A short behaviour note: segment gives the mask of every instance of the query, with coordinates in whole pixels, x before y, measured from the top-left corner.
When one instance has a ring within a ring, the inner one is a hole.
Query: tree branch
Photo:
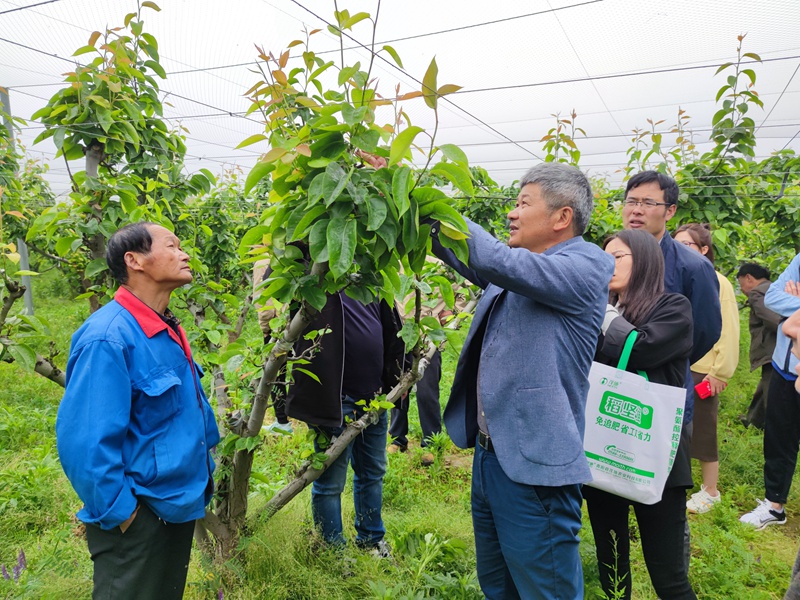
[[[0,328],[5,323],[7,316],[13,305],[19,298],[22,298],[26,290],[25,286],[20,285],[19,283],[4,276],[5,286],[8,294],[3,300],[2,308],[0,308]]]
[[[55,365],[51,358],[46,358],[37,353],[34,367],[34,371],[40,375],[52,381],[62,387],[65,387],[65,375],[63,371]],[[5,346],[15,345],[13,341],[6,337],[0,337],[0,345]],[[3,356],[2,360],[10,364],[16,361],[13,357],[6,352]]]
[[[253,294],[251,293],[245,297],[243,304],[235,325],[233,331],[229,332],[229,343],[232,343],[240,337],[246,321],[246,318],[253,303]]]

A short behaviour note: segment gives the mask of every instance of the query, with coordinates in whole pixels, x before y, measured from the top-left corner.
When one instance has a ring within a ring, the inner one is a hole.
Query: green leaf
[[[431,169],[431,173],[441,175],[447,179],[457,188],[470,197],[475,193],[473,188],[471,174],[467,168],[461,164],[451,163],[439,163]]]
[[[240,149],[258,142],[266,140],[267,136],[263,134],[256,134],[250,136],[236,146],[235,149]]]
[[[37,357],[35,350],[29,346],[22,344],[15,343],[7,346],[8,353],[25,369],[32,370],[35,368]]]
[[[108,269],[108,266],[105,258],[99,258],[91,261],[87,266],[85,270],[85,278],[90,279],[96,275]]]
[[[446,235],[439,235],[439,241],[442,245],[444,247],[452,250],[458,260],[464,264],[468,264],[469,252],[467,244],[465,240],[461,239],[456,240],[451,238]]]
[[[453,144],[444,144],[438,147],[447,159],[453,162],[462,164],[466,166],[468,165],[468,159],[465,153],[457,146]]]
[[[406,253],[410,252],[416,245],[419,234],[419,222],[416,204],[410,204],[407,213],[402,220],[402,242]]]
[[[720,72],[733,65],[733,63],[731,62],[727,62],[717,67],[719,68],[715,71],[714,75],[719,74]]]
[[[344,218],[338,217],[331,220],[327,228],[326,235],[328,249],[330,257],[329,260],[329,267],[332,274],[336,277],[340,277],[352,267],[356,246],[357,232],[357,228],[355,220],[348,218]]]
[[[385,221],[388,213],[388,209],[386,204],[386,200],[377,196],[368,196],[367,200],[368,220],[367,231],[377,231]]]
[[[270,231],[270,227],[266,225],[259,225],[252,228],[245,233],[240,242],[238,252],[240,257],[244,257],[250,250],[252,246],[258,246],[263,244],[263,239]]]
[[[462,86],[451,84],[446,84],[440,87],[439,87],[437,91],[437,95],[441,97],[447,95],[454,93],[462,89]]]
[[[324,308],[327,301],[327,297],[323,289],[317,286],[309,286],[301,289],[300,293],[303,299],[305,300],[315,308],[320,311]]]
[[[440,293],[441,298],[445,301],[446,306],[452,309],[454,307],[455,297],[451,282],[443,276],[435,276],[431,279],[436,283]]]
[[[290,241],[293,241],[301,239],[305,233],[307,228],[312,224],[314,220],[327,211],[326,207],[322,205],[317,205],[306,212],[297,224],[295,228]]]
[[[444,202],[437,202],[432,204],[432,210],[429,214],[430,217],[440,222],[445,223],[460,232],[464,233],[468,233],[468,229],[464,220],[460,213]]]
[[[385,243],[390,250],[392,250],[396,247],[398,235],[398,225],[392,220],[387,218],[377,231],[379,236]]]
[[[258,162],[253,168],[248,175],[245,184],[245,188],[244,190],[245,194],[249,193],[258,182],[271,172],[275,170],[276,166],[274,163]]]
[[[215,345],[219,345],[221,341],[222,337],[221,332],[217,330],[209,330],[204,332],[206,336],[211,343]]]
[[[74,52],[72,56],[78,56],[92,52],[97,52],[97,49],[92,45],[87,45],[80,48]]]
[[[367,106],[362,106],[357,108],[348,103],[342,104],[342,116],[347,124],[354,125],[363,121],[369,109]]]
[[[352,136],[351,137],[351,141],[354,146],[364,151],[371,153],[375,153],[377,149],[380,138],[380,134],[378,131],[370,129],[370,130],[360,132]]]
[[[410,126],[404,130],[393,140],[390,151],[389,167],[400,162],[406,155],[416,136],[423,131],[423,128],[415,126]]]
[[[359,12],[348,19],[346,23],[343,24],[343,27],[348,28],[352,28],[356,24],[361,21],[369,18],[369,14],[365,12]]]
[[[428,216],[433,210],[432,204],[442,201],[447,202],[451,201],[443,191],[436,188],[420,188],[418,187],[413,190],[411,195],[418,204],[420,217]]]
[[[150,8],[156,11],[156,12],[160,12],[161,9],[155,3],[150,0],[146,0],[142,2],[141,6]]]
[[[289,152],[283,148],[278,147],[271,149],[265,154],[261,160],[264,162],[275,162]]]
[[[360,63],[356,63],[356,65],[344,68],[339,72],[338,81],[338,86],[344,86],[351,77],[358,71],[360,67]]]
[[[110,128],[114,121],[110,110],[100,105],[95,105],[95,114],[100,125],[103,130],[108,133]]]
[[[399,55],[394,48],[388,45],[384,45],[382,49],[386,51],[393,59],[400,68],[403,68],[403,65]]]
[[[76,240],[81,239],[75,236],[64,236],[66,237],[59,238],[55,245],[55,250],[57,255],[62,257],[67,255],[71,251],[72,247],[72,243]]]
[[[425,103],[432,109],[436,109],[437,97],[437,84],[438,68],[434,56],[423,78],[423,86],[422,91]]]
[[[312,261],[320,263],[329,261],[329,250],[327,244],[327,231],[330,221],[326,219],[317,222],[313,225],[309,234],[309,248]]]
[[[761,62],[762,60],[758,54],[749,52],[742,54],[743,58],[751,58],[751,59],[756,61]]]
[[[410,168],[405,166],[401,166],[394,173],[392,181],[392,195],[397,211],[398,218],[402,216],[409,208],[409,191],[412,181],[412,172]]]
[[[331,162],[326,168],[325,174],[328,176],[325,181],[325,192],[324,197],[326,206],[330,206],[339,196],[346,186],[352,174],[352,169],[347,172],[336,162]],[[330,180],[334,185],[331,190],[328,183]]]
[[[414,347],[419,339],[419,331],[415,323],[412,319],[408,319],[404,323],[399,336],[404,340],[406,353],[407,352],[411,351]]]

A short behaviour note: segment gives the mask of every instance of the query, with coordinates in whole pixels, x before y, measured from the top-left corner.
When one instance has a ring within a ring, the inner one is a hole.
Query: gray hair
[[[520,180],[520,188],[532,183],[539,185],[546,205],[551,212],[563,207],[568,206],[573,209],[573,228],[575,235],[582,235],[587,228],[594,205],[594,195],[590,184],[586,176],[578,168],[562,163],[542,163],[531,168]]]

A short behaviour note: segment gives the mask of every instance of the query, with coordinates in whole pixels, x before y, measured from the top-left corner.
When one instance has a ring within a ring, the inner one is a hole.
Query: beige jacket
[[[727,383],[733,375],[738,365],[740,328],[738,308],[733,287],[729,280],[717,272],[720,290],[720,302],[722,318],[722,330],[719,340],[707,354],[691,366],[691,370],[696,373],[706,374]]]

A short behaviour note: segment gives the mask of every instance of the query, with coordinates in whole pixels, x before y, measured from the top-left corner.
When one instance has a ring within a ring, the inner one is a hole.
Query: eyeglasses
[[[614,254],[612,255],[616,261],[620,261],[623,257],[628,256],[632,256],[632,253],[620,253],[618,254]]]
[[[697,244],[693,242],[689,241],[681,241],[683,242],[679,242],[685,246],[695,246],[699,248],[701,247]]]
[[[648,199],[644,200],[640,200],[626,199],[623,203],[624,206],[631,208],[635,206],[641,206],[647,208],[653,208],[659,206],[667,206],[671,203],[663,202],[657,202],[653,200]]]

